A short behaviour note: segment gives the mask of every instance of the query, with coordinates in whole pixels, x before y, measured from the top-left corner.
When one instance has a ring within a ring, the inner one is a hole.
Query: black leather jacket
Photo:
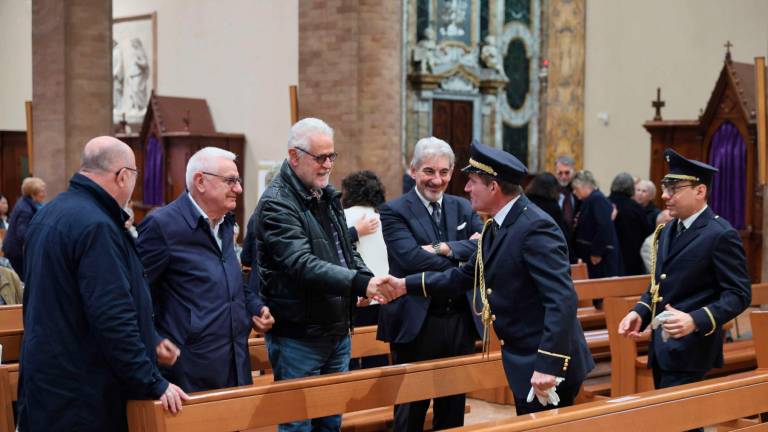
[[[349,240],[339,192],[330,185],[323,189],[323,193],[319,200],[312,195],[295,174],[286,161],[261,198],[257,207],[256,231],[258,270],[261,286],[261,292],[276,322],[271,331],[273,335],[299,338],[349,334],[357,296],[365,296],[366,285],[373,275]],[[343,252],[348,268],[341,264],[334,241],[330,239],[312,211],[320,200],[325,200],[330,210],[329,218],[340,238]]]

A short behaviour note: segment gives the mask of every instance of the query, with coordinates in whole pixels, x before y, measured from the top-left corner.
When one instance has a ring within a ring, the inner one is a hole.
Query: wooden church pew
[[[571,277],[574,281],[578,280],[582,280],[589,279],[587,266],[583,261],[579,260],[579,262],[571,265]]]
[[[127,406],[130,431],[183,431],[187,432],[206,431],[233,431],[267,426],[289,421],[374,408],[493,387],[505,380],[500,354],[496,352],[487,357],[480,354],[402,365],[368,369],[316,377],[283,381],[267,385],[243,387],[193,394],[191,400],[185,403],[183,412],[175,416],[163,411],[161,404],[155,401],[130,401]]]
[[[582,280],[574,280],[574,287],[577,293],[580,303],[591,304],[591,300],[633,295],[639,295],[646,291],[650,282],[650,275],[639,275],[635,276],[616,277]],[[592,306],[581,306],[577,311],[577,315],[581,323],[584,330],[605,328],[605,314],[603,310],[599,310]]]
[[[17,362],[19,357],[23,332],[22,305],[5,305],[0,307],[0,343],[3,347],[2,356],[2,363],[8,363]]]
[[[667,389],[656,390],[630,396],[599,401],[528,415],[513,417],[477,424],[454,430],[491,432],[502,431],[514,432],[538,430],[551,432],[644,430],[663,432],[676,432],[703,426],[723,423],[739,419],[755,415],[768,410],[768,369],[757,370]],[[749,432],[768,429],[765,423],[755,424],[750,422],[746,428],[735,429]]]
[[[565,432],[587,430],[634,430],[677,431],[718,424],[717,430],[738,430],[746,432],[768,431],[768,423],[759,423],[761,418],[746,421],[747,417],[768,412],[768,311],[757,311],[750,314],[759,370],[752,371],[667,389],[658,390],[538,413],[482,423],[453,430],[458,431],[480,431],[484,432],[544,430],[554,432]]]

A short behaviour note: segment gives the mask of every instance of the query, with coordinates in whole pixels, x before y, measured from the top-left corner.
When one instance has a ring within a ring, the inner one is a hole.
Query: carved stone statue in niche
[[[436,65],[436,49],[437,51],[436,35],[434,31],[431,27],[427,27],[424,31],[424,38],[419,41],[413,50],[413,61],[417,69],[417,72],[421,74],[433,73]]]
[[[113,86],[113,110],[116,114],[122,109],[123,99],[124,74],[123,57],[118,42],[113,39],[113,55],[112,64]]]
[[[140,38],[135,38],[131,40],[131,49],[130,62],[128,68],[128,86],[130,103],[129,112],[143,112],[147,105],[148,100],[147,87],[147,81],[149,77],[149,65],[147,55]]]
[[[481,49],[480,58],[486,68],[491,69],[503,76],[505,75],[503,67],[502,59],[495,41],[495,37],[492,35],[488,35],[485,39],[485,43]]]
[[[443,8],[441,12],[441,19],[444,25],[440,29],[440,34],[445,37],[460,37],[465,35],[464,22],[465,22],[469,4],[467,0],[446,0],[443,5]]]

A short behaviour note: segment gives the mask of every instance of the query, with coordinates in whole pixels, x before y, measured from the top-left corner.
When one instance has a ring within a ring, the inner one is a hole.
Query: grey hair
[[[194,154],[189,160],[187,164],[185,178],[187,188],[190,192],[193,188],[194,176],[197,172],[212,171],[215,169],[215,160],[219,158],[234,161],[236,160],[236,155],[229,151],[215,147],[205,147]]]
[[[589,186],[596,189],[597,187],[597,183],[593,175],[590,171],[586,170],[582,170],[577,172],[572,180],[572,183],[584,185]]]
[[[614,177],[611,186],[611,193],[618,193],[630,197],[634,196],[635,186],[634,179],[632,175],[626,172],[621,172]]]
[[[265,178],[265,182],[264,186],[265,188],[271,184],[272,180],[280,173],[281,167],[283,165],[277,164],[270,171],[266,173]]]
[[[81,164],[80,169],[86,171],[92,171],[111,172],[115,170],[118,165],[127,165],[130,160],[130,155],[131,149],[127,145],[120,141],[111,137],[107,140],[102,137],[98,137],[91,141],[99,139],[103,142],[109,141],[109,145],[104,145],[86,146],[81,154]]]
[[[419,140],[416,144],[410,166],[414,168],[418,167],[426,158],[437,157],[447,157],[449,161],[449,166],[452,168],[455,162],[455,155],[449,144],[443,140],[433,137],[427,137]]]
[[[291,128],[288,139],[288,148],[299,148],[308,152],[310,148],[309,142],[311,137],[318,135],[326,136],[333,139],[334,135],[334,131],[325,121],[315,118],[304,118],[293,125]]]
[[[648,189],[648,193],[650,200],[654,199],[657,193],[657,189],[655,185],[652,181],[645,179],[643,179],[638,183],[642,186],[646,187]]]
[[[573,158],[569,156],[563,155],[558,157],[557,158],[555,162],[557,164],[567,165],[568,166],[573,167],[575,166],[575,162]]]

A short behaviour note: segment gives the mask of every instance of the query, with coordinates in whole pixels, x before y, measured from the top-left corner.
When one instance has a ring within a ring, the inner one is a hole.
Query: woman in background
[[[0,230],[7,230],[8,226],[8,214],[9,206],[6,197],[0,194]]]
[[[586,262],[590,278],[598,278],[618,276],[621,267],[618,242],[612,218],[613,206],[597,187],[594,177],[590,171],[578,171],[572,181],[573,194],[582,202],[575,226],[575,248],[576,256]],[[599,309],[602,305],[602,300],[594,300],[593,304]]]
[[[352,173],[342,180],[342,202],[352,242],[356,244],[357,249],[368,268],[377,276],[383,276],[389,274],[387,251],[379,221],[378,207],[385,202],[385,190],[379,178],[373,172],[365,170]],[[359,326],[374,325],[378,323],[379,304],[371,304],[363,298],[358,304],[357,314],[354,319],[354,325]],[[388,356],[375,356],[358,359],[352,359],[350,363],[350,369],[356,369],[388,365]]]
[[[550,215],[560,228],[565,237],[567,231],[561,208],[558,204],[559,189],[559,185],[556,178],[552,173],[544,172],[535,176],[527,187],[525,193],[530,200],[545,212]]]
[[[17,201],[11,213],[7,232],[3,242],[3,250],[4,254],[9,260],[14,269],[23,282],[24,279],[24,264],[23,260],[24,246],[27,228],[33,216],[42,205],[47,194],[46,185],[42,179],[35,177],[29,177],[24,179],[21,186],[22,198]]]
[[[611,186],[611,193],[608,199],[616,206],[617,212],[614,224],[619,244],[622,262],[621,276],[646,274],[640,252],[644,240],[651,232],[647,221],[647,217],[643,207],[633,199],[636,189],[634,179],[629,173],[621,172],[614,177]]]

